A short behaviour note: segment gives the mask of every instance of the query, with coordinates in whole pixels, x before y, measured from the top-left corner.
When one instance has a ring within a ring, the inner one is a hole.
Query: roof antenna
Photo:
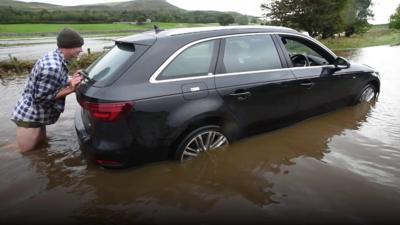
[[[158,29],[160,28],[156,25],[154,25],[154,29],[156,34],[162,31],[164,30],[162,29]]]

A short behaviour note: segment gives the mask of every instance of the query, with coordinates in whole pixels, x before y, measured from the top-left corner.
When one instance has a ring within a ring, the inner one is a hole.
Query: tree
[[[395,29],[400,29],[400,3],[396,10],[394,14],[392,14],[390,18],[389,27]]]
[[[266,16],[269,20],[268,24],[285,26],[307,31],[312,37],[320,36],[323,38],[331,37],[335,34],[344,30],[344,20],[342,14],[342,12],[349,0],[269,0],[268,2],[261,5],[262,10],[266,12]]]
[[[240,25],[247,25],[249,24],[249,20],[247,16],[240,16],[236,18],[236,23]]]
[[[345,36],[348,37],[354,34],[355,33],[363,33],[367,31],[370,27],[371,25],[367,22],[368,18],[372,17],[373,15],[372,11],[368,8],[371,6],[371,0],[348,0],[347,4],[344,10],[343,11],[343,15],[345,26]]]
[[[218,16],[218,23],[223,26],[224,26],[234,23],[235,20],[233,16],[227,13],[225,13]]]

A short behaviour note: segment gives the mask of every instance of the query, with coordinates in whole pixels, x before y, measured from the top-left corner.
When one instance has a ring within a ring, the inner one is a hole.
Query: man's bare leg
[[[18,142],[20,152],[22,153],[33,150],[41,141],[43,141],[46,136],[46,132],[45,127],[33,128],[31,128],[17,127],[17,144]]]

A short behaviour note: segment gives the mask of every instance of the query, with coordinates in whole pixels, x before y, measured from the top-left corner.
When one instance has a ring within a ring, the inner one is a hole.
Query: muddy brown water
[[[86,161],[79,149],[73,123],[76,101],[74,96],[68,96],[66,110],[57,124],[48,127],[49,143],[41,149],[25,155],[18,154],[9,145],[15,143],[15,126],[8,118],[26,79],[15,77],[1,80],[0,91],[0,224],[7,224],[157,224],[269,224],[303,223],[314,224],[400,224],[400,86],[399,59],[400,47],[380,46],[357,50],[350,55],[352,61],[368,64],[380,71],[382,83],[381,95],[376,103],[348,107],[308,119],[284,128],[242,140],[225,150],[203,155],[196,160],[180,164],[175,162],[159,162],[137,168],[120,170],[106,170]]]

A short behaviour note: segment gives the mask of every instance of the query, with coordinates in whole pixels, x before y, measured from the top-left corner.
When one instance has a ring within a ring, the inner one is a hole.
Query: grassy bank
[[[320,40],[321,42],[331,49],[335,51],[348,50],[366,47],[384,45],[400,45],[400,31],[390,30],[387,25],[376,25],[371,27],[369,31],[363,34],[358,35],[354,35],[349,38],[343,37],[339,37]]]
[[[10,24],[0,25],[0,38],[3,39],[19,37],[32,37],[52,36],[56,35],[59,31],[65,27],[71,28],[83,34],[102,35],[106,34],[109,35],[118,35],[131,32],[138,32],[153,29],[153,25],[156,25],[162,29],[166,29],[188,27],[211,26],[218,24],[207,24],[185,23],[156,23],[147,23],[143,25],[129,24],[123,24],[119,23],[115,24]]]

